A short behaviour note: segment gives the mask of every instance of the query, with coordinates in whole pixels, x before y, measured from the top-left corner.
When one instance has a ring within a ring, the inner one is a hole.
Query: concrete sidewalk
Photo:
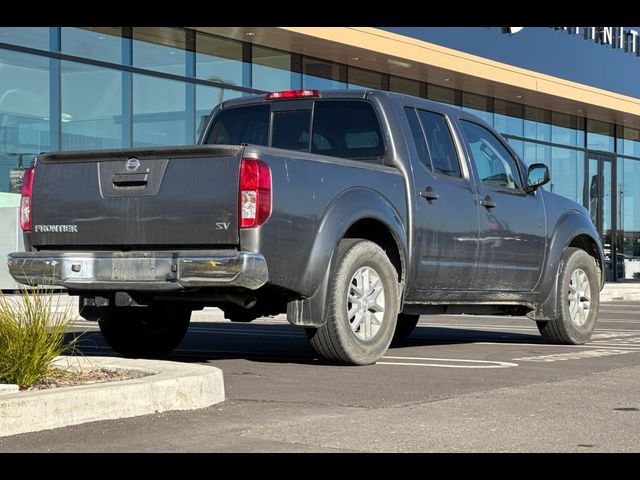
[[[41,390],[16,391],[9,386],[0,391],[0,437],[69,426],[89,422],[138,416],[161,412],[204,408],[225,401],[223,374],[220,369],[207,365],[163,361],[100,357],[57,357],[55,366],[88,369],[101,367],[143,371],[147,376],[129,380],[90,384]]]

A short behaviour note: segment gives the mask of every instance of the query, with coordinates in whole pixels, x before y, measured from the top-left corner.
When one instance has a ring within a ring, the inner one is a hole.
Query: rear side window
[[[257,105],[223,110],[217,115],[206,142],[208,144],[223,144],[236,145],[244,143],[258,145],[268,145],[269,113],[270,108],[268,104]]]
[[[309,133],[311,110],[301,110],[279,111],[273,113],[272,138],[272,147],[301,151],[309,151]]]
[[[369,103],[362,101],[316,101],[314,109],[313,132],[312,137],[311,152],[319,154],[351,159],[374,159],[382,157],[384,153],[384,145],[379,124],[373,108]]]
[[[427,169],[432,170],[432,167],[423,131],[414,108],[405,107],[405,113],[407,117],[418,155],[420,161]]]
[[[433,167],[436,172],[453,177],[461,177],[461,171],[459,161],[450,131],[445,118],[440,114],[423,110],[418,110],[418,115],[425,133]]]

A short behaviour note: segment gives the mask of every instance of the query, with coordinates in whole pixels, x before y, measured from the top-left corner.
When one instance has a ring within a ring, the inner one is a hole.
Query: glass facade
[[[43,151],[93,149],[194,144],[214,106],[225,100],[259,92],[292,89],[376,88],[409,94],[449,104],[480,117],[505,136],[510,145],[527,164],[540,162],[549,165],[552,181],[544,188],[583,204],[589,211],[603,239],[608,259],[608,279],[640,280],[640,130],[543,109],[521,103],[452,88],[433,84],[276,49],[246,41],[239,41],[182,28],[148,27],[0,27],[0,207],[18,205],[21,173],[35,154]]]

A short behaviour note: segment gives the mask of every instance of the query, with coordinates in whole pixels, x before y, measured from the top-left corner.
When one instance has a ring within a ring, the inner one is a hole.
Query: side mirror
[[[550,181],[550,177],[549,172],[547,165],[540,163],[536,163],[529,166],[528,171],[528,181],[525,190],[528,193],[533,192]]]

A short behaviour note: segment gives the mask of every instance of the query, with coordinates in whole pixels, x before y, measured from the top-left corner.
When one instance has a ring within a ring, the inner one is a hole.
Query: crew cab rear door
[[[451,129],[450,120],[441,113],[420,108],[405,107],[404,112],[410,127],[406,130],[413,139],[416,150],[412,157],[415,215],[415,256],[420,259],[414,270],[416,276],[408,284],[420,290],[464,290],[470,287],[475,271],[478,235],[478,210],[475,187],[470,178],[467,169],[463,168]],[[415,289],[411,288],[409,296]]]

